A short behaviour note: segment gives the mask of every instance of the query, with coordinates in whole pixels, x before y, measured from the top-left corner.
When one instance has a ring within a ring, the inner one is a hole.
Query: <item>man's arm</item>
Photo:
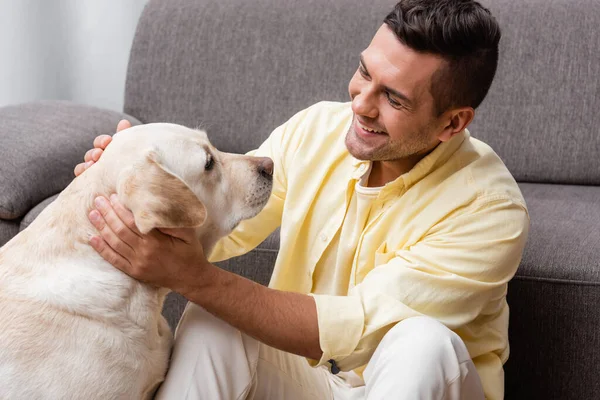
[[[201,244],[193,229],[168,229],[154,230],[143,236],[136,228],[133,214],[112,195],[111,204],[104,198],[97,202],[98,211],[91,211],[91,220],[101,235],[90,238],[90,244],[109,263],[136,279],[158,287],[170,288],[242,331],[271,346],[289,352],[315,359],[321,358],[317,312],[315,301],[311,296],[271,289],[214,266],[206,258]]]
[[[190,301],[199,305],[214,315],[247,334],[270,346],[288,352],[317,360],[321,358],[322,352],[320,346],[317,313],[314,299],[310,296],[297,293],[280,291],[268,288],[245,278],[219,268],[203,260],[202,265],[197,268],[199,273],[183,287],[174,289]]]

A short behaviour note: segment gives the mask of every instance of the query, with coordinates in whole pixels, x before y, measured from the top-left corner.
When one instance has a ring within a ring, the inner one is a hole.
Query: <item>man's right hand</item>
[[[94,148],[87,151],[84,157],[84,162],[79,164],[75,167],[74,172],[75,176],[78,176],[82,173],[92,165],[99,160],[104,150],[108,145],[111,142],[112,138],[110,135],[100,135],[95,138],[93,144]],[[126,129],[131,127],[131,123],[126,120],[121,120],[117,126],[116,132]]]

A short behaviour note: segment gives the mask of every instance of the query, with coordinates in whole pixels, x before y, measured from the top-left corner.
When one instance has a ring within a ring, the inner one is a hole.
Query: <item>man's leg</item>
[[[466,348],[460,337],[436,320],[426,317],[413,317],[400,322],[389,331],[381,341],[364,372],[366,399],[408,399],[412,400],[421,399],[457,400],[462,399],[475,400],[484,398],[480,380]]]
[[[311,368],[304,358],[269,347],[246,335],[192,303],[188,303],[176,332],[175,343],[168,373],[155,398],[161,400],[204,399],[208,400],[259,399],[284,399],[289,400],[332,399],[328,370],[324,368]]]

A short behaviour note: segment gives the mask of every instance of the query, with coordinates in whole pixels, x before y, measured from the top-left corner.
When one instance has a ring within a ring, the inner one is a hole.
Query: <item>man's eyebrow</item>
[[[406,103],[408,107],[413,107],[413,101],[401,92],[397,90],[384,86],[384,89],[391,94],[396,97],[400,99]],[[362,54],[360,56],[360,62],[367,75],[370,76]]]

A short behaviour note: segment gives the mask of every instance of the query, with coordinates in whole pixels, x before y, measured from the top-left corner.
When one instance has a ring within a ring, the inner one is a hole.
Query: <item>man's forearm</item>
[[[208,264],[200,268],[200,272],[195,280],[179,291],[189,300],[199,305],[236,328],[268,345],[284,351],[319,360],[322,354],[320,347],[317,313],[314,299],[307,295],[270,289],[250,280]]]

